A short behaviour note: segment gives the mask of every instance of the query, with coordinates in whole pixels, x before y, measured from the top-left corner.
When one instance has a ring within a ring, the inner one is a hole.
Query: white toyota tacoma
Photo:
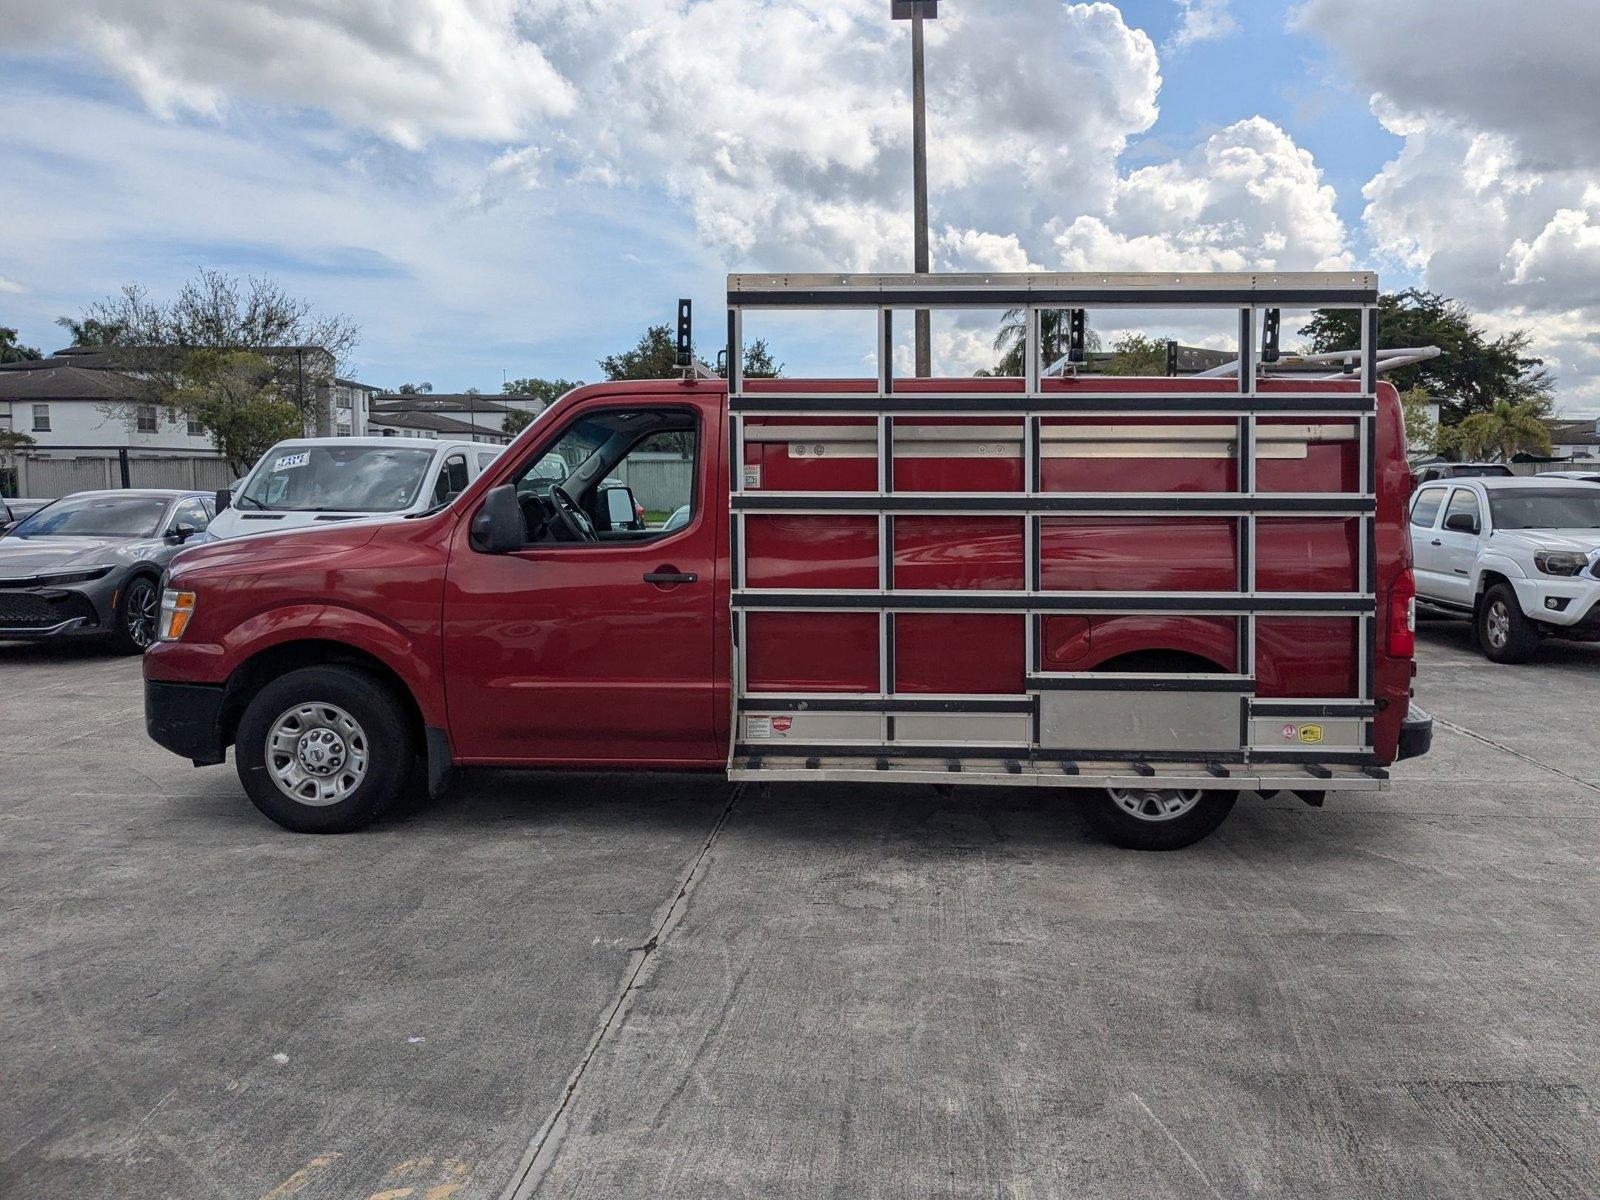
[[[1492,661],[1510,663],[1526,661],[1546,636],[1600,642],[1600,484],[1535,477],[1462,479],[1424,483],[1413,498],[1410,521],[1418,604],[1424,609],[1472,618],[1479,646]]]

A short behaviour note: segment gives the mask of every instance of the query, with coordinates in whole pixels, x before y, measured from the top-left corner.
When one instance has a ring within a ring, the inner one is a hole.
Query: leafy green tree
[[[1444,451],[1458,453],[1468,460],[1496,460],[1507,462],[1520,452],[1549,454],[1552,448],[1549,430],[1543,419],[1546,409],[1536,401],[1513,402],[1502,400],[1495,402],[1489,410],[1471,414],[1455,425],[1445,427],[1438,436],[1439,447]]]
[[[392,392],[380,393],[384,395],[416,395],[431,394],[434,389],[431,382],[423,382],[419,384],[408,383],[402,384]]]
[[[1113,376],[1165,376],[1167,372],[1167,341],[1154,339],[1138,333],[1128,333],[1114,342],[1112,348],[1113,356],[1098,367],[1103,374]]]
[[[1442,424],[1453,427],[1470,415],[1490,412],[1498,402],[1531,403],[1541,417],[1553,409],[1554,380],[1541,359],[1528,354],[1532,336],[1520,329],[1492,340],[1477,324],[1467,306],[1436,293],[1414,289],[1380,297],[1380,349],[1438,346],[1443,356],[1385,375],[1402,392],[1423,386],[1440,402]],[[1308,351],[1321,353],[1355,349],[1360,344],[1358,311],[1319,310],[1299,333],[1308,340]]]
[[[672,379],[680,373],[677,363],[676,339],[666,324],[649,326],[633,348],[601,359],[598,364],[607,381]]]
[[[1408,446],[1417,450],[1438,451],[1440,431],[1429,407],[1433,402],[1431,395],[1425,388],[1415,387],[1400,394]]]
[[[115,331],[115,342],[105,348],[108,364],[129,372],[141,385],[133,395],[103,405],[106,414],[134,425],[140,403],[178,406],[173,394],[195,389],[197,364],[202,375],[224,357],[237,353],[253,355],[264,363],[269,377],[254,390],[274,404],[288,402],[300,413],[300,426],[331,425],[330,388],[359,341],[359,328],[346,317],[319,314],[309,300],[292,296],[270,278],[241,279],[223,272],[203,268],[167,302],[158,301],[139,285],[128,285],[116,294],[86,307],[81,320],[85,330]],[[221,400],[191,411],[222,453],[239,441],[231,409]],[[272,426],[271,411],[252,399],[250,424]],[[241,394],[237,381],[218,396]]]
[[[678,378],[683,371],[677,364],[676,338],[666,324],[648,327],[634,348],[600,360],[599,365],[607,380],[652,380]],[[781,375],[785,365],[776,362],[765,339],[759,339],[744,346],[741,360],[745,378],[777,378]]]
[[[77,320],[64,316],[56,320],[56,325],[65,329],[71,334],[73,347],[94,348],[104,348],[118,345],[124,332],[122,327],[114,324],[107,324],[93,318]]]
[[[206,429],[214,444],[236,474],[242,474],[276,443],[302,433],[305,417],[293,398],[285,395],[287,385],[267,359],[253,352],[202,350],[189,355],[180,386],[167,393],[165,402]]]
[[[0,363],[6,363],[22,361],[34,361],[43,358],[37,349],[19,344],[17,330],[0,326]]]
[[[529,398],[539,401],[541,411],[569,392],[583,385],[579,382],[559,379],[522,378],[508,381],[503,386],[503,394],[508,396]],[[514,436],[534,420],[538,413],[527,410],[514,410],[507,414],[503,426],[505,432]]]

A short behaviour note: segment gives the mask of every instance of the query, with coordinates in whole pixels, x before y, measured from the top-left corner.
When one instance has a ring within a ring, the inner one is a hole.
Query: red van
[[[183,553],[164,584],[161,639],[145,656],[147,727],[155,741],[198,764],[222,763],[231,744],[245,791],[265,814],[292,830],[339,833],[365,826],[394,801],[419,756],[436,792],[455,766],[718,772],[743,780],[1079,788],[1093,822],[1120,845],[1160,850],[1191,844],[1219,825],[1241,791],[1290,791],[1316,804],[1330,791],[1385,789],[1389,763],[1427,750],[1432,721],[1411,709],[1414,588],[1404,514],[1412,485],[1398,395],[1377,377],[1375,276],[1321,275],[733,276],[729,282],[729,376],[581,387],[550,407],[459,499],[416,516],[224,542]],[[1107,378],[1059,372],[1032,353],[1023,378],[905,380],[891,372],[894,311],[921,308],[1021,309],[1035,332],[1043,311],[1130,306],[1223,308],[1239,317],[1239,364],[1227,378]],[[745,315],[814,308],[867,309],[878,323],[880,375],[866,380],[744,380],[739,361]],[[1364,311],[1361,373],[1332,379],[1273,377],[1279,310],[1336,307]]]

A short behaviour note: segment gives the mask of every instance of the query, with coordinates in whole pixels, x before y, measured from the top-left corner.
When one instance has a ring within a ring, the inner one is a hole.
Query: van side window
[[[697,419],[693,412],[668,409],[590,411],[576,418],[549,444],[528,456],[514,480],[531,544],[589,541],[605,544],[635,544],[671,534],[691,523],[696,509],[695,483],[700,439]],[[557,492],[564,493],[592,525],[593,536],[575,536],[572,526],[557,513]]]
[[[498,456],[498,451],[479,451],[476,457],[478,474],[484,472],[495,460]]]
[[[457,452],[450,455],[445,459],[435,485],[434,497],[435,503],[445,503],[464,491],[468,483],[468,468],[465,453]]]
[[[1434,524],[1445,496],[1445,488],[1425,488],[1419,492],[1411,512],[1411,525],[1421,528],[1432,528]]]

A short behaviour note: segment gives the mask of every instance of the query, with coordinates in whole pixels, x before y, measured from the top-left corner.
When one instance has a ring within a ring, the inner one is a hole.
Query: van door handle
[[[658,586],[673,586],[687,584],[693,584],[698,582],[698,575],[694,573],[681,573],[670,567],[664,567],[655,571],[647,573],[643,577],[645,582]]]
[[[1431,542],[1431,546],[1437,547],[1442,546],[1442,540],[1436,539]]]

